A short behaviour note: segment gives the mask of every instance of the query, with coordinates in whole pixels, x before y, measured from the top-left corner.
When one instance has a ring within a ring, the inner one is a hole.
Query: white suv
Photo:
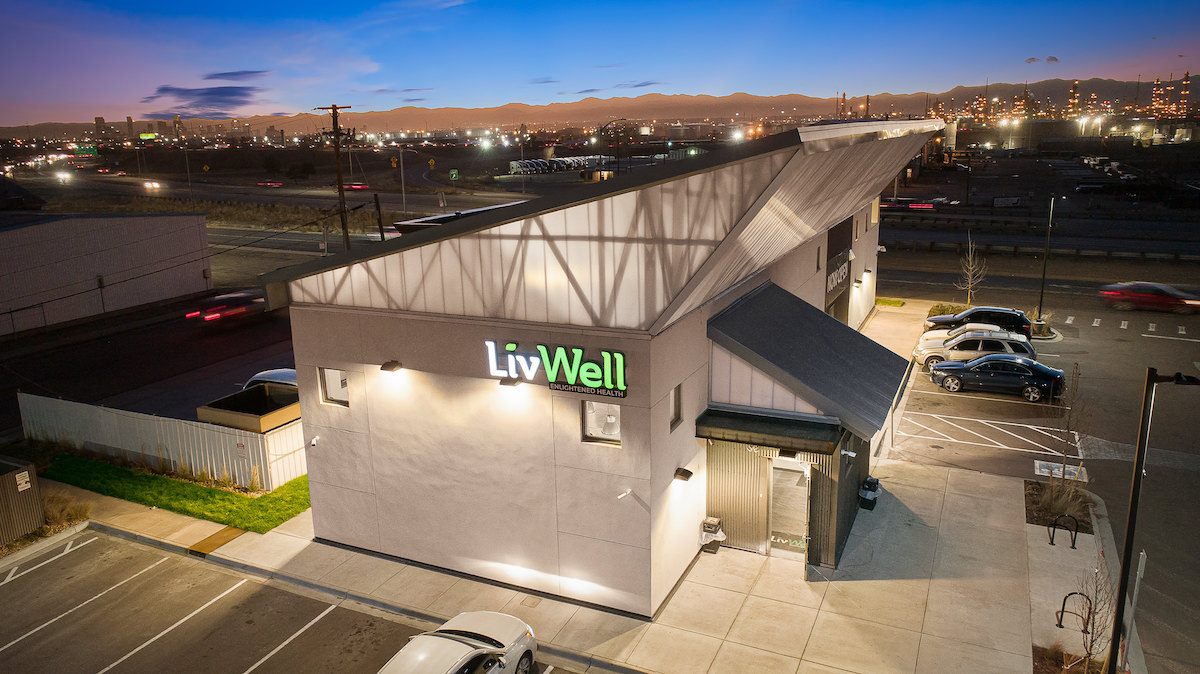
[[[1004,331],[968,331],[946,340],[934,338],[919,343],[913,352],[913,356],[919,364],[930,366],[946,361],[969,361],[982,356],[995,353],[1012,354],[1036,360],[1036,353],[1026,336],[1017,333]]]

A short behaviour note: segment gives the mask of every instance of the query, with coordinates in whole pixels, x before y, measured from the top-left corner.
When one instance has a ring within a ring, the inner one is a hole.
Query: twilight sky
[[[0,35],[5,51],[0,76],[0,126],[53,121],[170,117],[222,117],[296,113],[332,103],[353,106],[355,112],[403,107],[490,107],[512,102],[539,104],[645,94],[800,94],[828,98],[843,90],[851,95],[945,91],[957,85],[1096,77],[1151,80],[1189,69],[1200,77],[1200,3],[1192,1],[947,3],[882,1],[866,2],[619,2],[426,0],[264,3],[185,3],[142,0],[102,3],[71,0],[7,0]]]

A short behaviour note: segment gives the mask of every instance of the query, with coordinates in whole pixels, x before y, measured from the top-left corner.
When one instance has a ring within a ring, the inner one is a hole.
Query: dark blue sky
[[[474,2],[463,0],[404,0],[397,2],[298,2],[275,6],[259,3],[96,2],[8,0],[1,32],[7,49],[0,75],[0,125],[165,115],[226,116],[301,112],[334,102],[362,111],[403,107],[488,107],[513,102],[542,104],[648,93],[725,95],[736,92],[764,95],[795,93],[819,97],[946,90],[958,85],[1064,78],[1151,79],[1200,69],[1200,2],[1089,3],[767,2],[740,5],[726,2]]]

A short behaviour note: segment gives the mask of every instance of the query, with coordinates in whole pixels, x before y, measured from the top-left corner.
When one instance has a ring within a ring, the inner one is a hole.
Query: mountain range
[[[835,116],[840,98],[818,98],[796,94],[765,96],[736,93],[727,96],[646,94],[638,97],[588,98],[576,102],[535,105],[513,103],[491,108],[438,108],[402,107],[386,111],[344,112],[341,116],[341,126],[363,132],[393,132],[422,129],[475,129],[497,127],[510,130],[524,124],[530,129],[590,126],[617,119],[670,121],[737,120],[756,121],[765,117],[777,118],[783,116],[797,119]],[[979,94],[1009,102],[1027,87],[1032,98],[1061,105],[1068,100],[1072,80],[1054,79],[1027,84],[996,83],[984,86],[962,86],[940,93],[921,92],[904,94],[882,93],[845,99],[852,116],[866,115],[869,97],[869,115],[919,116],[936,100],[959,107]],[[1080,80],[1080,97],[1085,104],[1093,92],[1099,101],[1149,101],[1153,83],[1099,79]],[[329,116],[304,113],[290,116],[255,116],[238,120],[254,133],[264,133],[269,125],[286,133],[312,133],[329,127]],[[0,127],[0,138],[65,137],[86,133],[94,124],[50,122],[18,127]],[[203,126],[222,124],[228,129],[230,120],[187,119],[184,124],[191,133]],[[135,132],[145,130],[147,121],[135,121]],[[122,130],[125,122],[109,120],[110,124]]]

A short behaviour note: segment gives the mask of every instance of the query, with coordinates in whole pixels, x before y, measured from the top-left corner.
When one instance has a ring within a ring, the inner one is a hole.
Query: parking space
[[[0,564],[0,668],[0,672],[129,672],[185,670],[191,672],[375,672],[422,627],[406,618],[355,605],[347,606],[337,597],[310,596],[194,558],[182,556],[87,530],[41,554],[15,563]]]

